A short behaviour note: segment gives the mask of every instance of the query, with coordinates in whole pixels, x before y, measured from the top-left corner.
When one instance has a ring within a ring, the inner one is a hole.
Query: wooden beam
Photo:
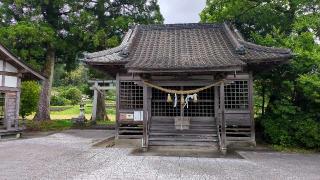
[[[19,91],[19,88],[15,87],[8,87],[0,86],[0,91]]]
[[[100,83],[104,83],[115,84],[116,82],[116,80],[88,80],[88,83],[92,83],[93,84],[97,82]]]
[[[22,77],[22,74],[21,73],[11,72],[4,71],[0,71],[0,75],[14,76],[18,77]]]
[[[105,87],[101,86],[103,87],[100,86],[99,87],[95,88],[97,87],[90,87],[90,90],[96,90],[94,89],[103,90],[113,90],[117,88],[115,86]]]
[[[222,82],[220,86],[220,107],[221,119],[220,117],[221,123],[221,146],[220,148],[222,153],[225,154],[226,154],[227,149],[226,144],[226,130],[225,113],[225,101],[224,82]]]
[[[199,73],[206,71],[206,73],[211,72],[218,72],[235,71],[242,71],[244,65],[235,65],[233,66],[227,66],[215,68],[205,69],[193,69],[169,70],[145,70],[129,69],[128,72],[131,73],[153,73],[151,74],[160,73],[184,73],[188,72],[190,73],[201,72]]]

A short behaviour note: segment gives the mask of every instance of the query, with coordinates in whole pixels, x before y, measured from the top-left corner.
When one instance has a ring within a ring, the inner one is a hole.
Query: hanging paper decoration
[[[177,107],[177,100],[178,102],[177,94],[175,94],[174,101],[174,107]]]
[[[193,94],[193,102],[196,103],[198,102],[198,96],[197,98],[198,95],[197,94]]]
[[[167,99],[168,104],[169,103],[172,102],[172,99],[170,94],[168,94]]]
[[[188,109],[189,102],[191,98],[194,102],[197,102],[197,94],[192,94],[194,95],[187,95],[186,99],[185,97],[185,102],[183,108],[186,106]]]

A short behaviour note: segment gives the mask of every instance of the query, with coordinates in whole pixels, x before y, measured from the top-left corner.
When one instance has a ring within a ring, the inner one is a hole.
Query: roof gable
[[[19,69],[23,69],[26,70],[22,73],[29,73],[36,77],[37,78],[43,80],[46,78],[38,72],[33,69],[30,67],[7,49],[7,48],[0,44],[0,53],[2,53],[8,58],[4,60],[12,62],[10,64],[15,66],[15,67]]]
[[[256,45],[246,42],[239,36],[240,34],[230,29],[224,22],[223,24],[180,24],[158,25],[136,25],[134,31],[130,30],[127,34],[122,44],[116,48],[111,49],[95,53],[88,53],[84,61],[89,64],[118,64],[125,65],[129,72],[152,72],[156,71],[167,72],[192,71],[201,71],[240,70],[249,63],[257,63],[285,59],[292,57],[291,51],[287,49],[271,48]]]

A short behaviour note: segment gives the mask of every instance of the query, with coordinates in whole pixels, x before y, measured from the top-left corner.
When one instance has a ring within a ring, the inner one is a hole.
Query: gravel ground
[[[96,148],[91,146],[100,139],[113,135],[113,131],[104,131],[72,130],[61,133],[52,134],[47,136],[41,137],[0,142],[0,179],[74,179],[163,179],[167,180],[176,179],[239,179],[243,180],[252,179],[266,180],[275,179],[295,179],[320,180],[320,154],[292,154],[268,152],[262,152],[242,151],[238,153],[245,159],[177,157],[143,156],[136,156],[130,155],[133,149],[127,148]]]

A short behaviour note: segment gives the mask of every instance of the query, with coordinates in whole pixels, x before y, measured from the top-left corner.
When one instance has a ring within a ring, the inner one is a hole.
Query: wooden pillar
[[[150,92],[149,90],[150,88],[144,84],[143,87],[143,135],[142,144],[142,148],[144,148],[144,150],[147,150],[149,144],[148,140],[149,136],[149,116],[149,102]]]
[[[252,72],[250,72],[249,75],[249,80],[248,84],[249,92],[249,106],[250,114],[251,128],[250,126],[251,130],[251,141],[254,146],[256,146],[255,135],[255,131],[254,114],[254,105],[253,100],[254,102],[253,97],[254,93],[253,88],[253,79]]]
[[[222,153],[225,154],[226,154],[227,149],[226,144],[226,130],[225,113],[225,100],[224,87],[224,83],[223,81],[220,85],[220,107],[221,119],[220,117],[221,123],[221,146],[220,148]]]
[[[216,121],[220,121],[218,120],[219,116],[219,88],[218,86],[214,86],[214,113]],[[218,122],[217,123],[218,125]]]
[[[119,73],[117,73],[116,78],[116,123],[115,132],[116,130],[115,135],[115,139],[119,139],[119,128],[120,126],[119,121],[120,117],[119,119],[120,115],[119,111],[120,105],[120,86]]]
[[[15,125],[15,129],[18,130],[19,128],[19,119],[20,103],[21,87],[21,82],[20,73],[19,75],[17,85],[17,86],[19,89],[16,93],[16,112]]]
[[[11,120],[8,116],[7,114],[9,113],[7,113],[8,107],[8,103],[9,99],[8,92],[6,92],[5,95],[5,117],[4,115],[6,129],[8,132],[11,128]]]
[[[97,108],[98,94],[98,89],[97,91],[98,86],[98,82],[97,81],[95,82],[93,88],[94,86],[94,90],[93,105],[92,112],[92,116],[91,120],[94,121],[96,121]]]

